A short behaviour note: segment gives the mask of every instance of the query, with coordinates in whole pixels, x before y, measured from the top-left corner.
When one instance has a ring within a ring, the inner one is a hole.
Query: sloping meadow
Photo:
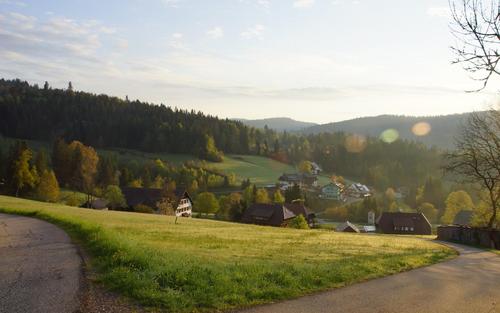
[[[221,311],[296,297],[310,293],[337,287],[442,261],[456,254],[453,250],[429,241],[411,237],[335,233],[323,230],[301,230],[274,228],[198,219],[180,219],[176,225],[173,217],[109,211],[98,211],[0,196],[0,212],[29,215],[52,222],[62,227],[91,255],[93,268],[98,274],[98,281],[108,288],[149,307],[170,312],[188,312]]]

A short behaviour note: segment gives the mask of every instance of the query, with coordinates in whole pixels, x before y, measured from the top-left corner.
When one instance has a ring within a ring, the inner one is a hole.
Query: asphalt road
[[[82,276],[82,260],[67,234],[59,228],[49,223],[32,218],[2,214],[0,214],[0,313],[57,313],[74,312],[79,309],[78,293]]]
[[[450,261],[350,286],[322,293],[280,303],[255,307],[242,311],[246,313],[324,313],[328,312],[353,313],[442,313],[446,312],[455,313],[491,313],[500,312],[500,257],[492,253],[469,247],[449,244],[461,252],[458,257]]]

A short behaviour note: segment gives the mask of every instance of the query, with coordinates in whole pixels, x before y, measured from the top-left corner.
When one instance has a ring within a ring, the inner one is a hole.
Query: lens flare
[[[420,123],[416,123],[412,128],[412,131],[414,135],[419,136],[425,136],[429,134],[431,130],[431,126],[429,123],[425,122],[418,122]]]
[[[388,129],[381,133],[380,138],[383,141],[387,143],[392,143],[398,139],[399,137],[399,132],[395,129]]]
[[[359,153],[363,151],[366,147],[367,144],[366,137],[356,134],[351,134],[353,135],[348,135],[345,139],[345,146],[347,151],[351,153]]]

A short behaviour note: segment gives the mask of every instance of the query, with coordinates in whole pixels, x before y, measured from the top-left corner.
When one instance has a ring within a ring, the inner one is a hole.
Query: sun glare
[[[431,126],[429,123],[425,122],[418,122],[420,123],[416,123],[412,128],[412,131],[414,135],[419,136],[425,136],[429,134],[431,130]]]

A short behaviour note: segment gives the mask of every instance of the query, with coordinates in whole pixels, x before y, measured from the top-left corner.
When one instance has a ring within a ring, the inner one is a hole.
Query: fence
[[[489,230],[480,228],[476,228],[464,226],[439,226],[437,230],[439,240],[447,241],[451,241],[461,243],[469,245],[473,245],[500,250],[500,230]]]

